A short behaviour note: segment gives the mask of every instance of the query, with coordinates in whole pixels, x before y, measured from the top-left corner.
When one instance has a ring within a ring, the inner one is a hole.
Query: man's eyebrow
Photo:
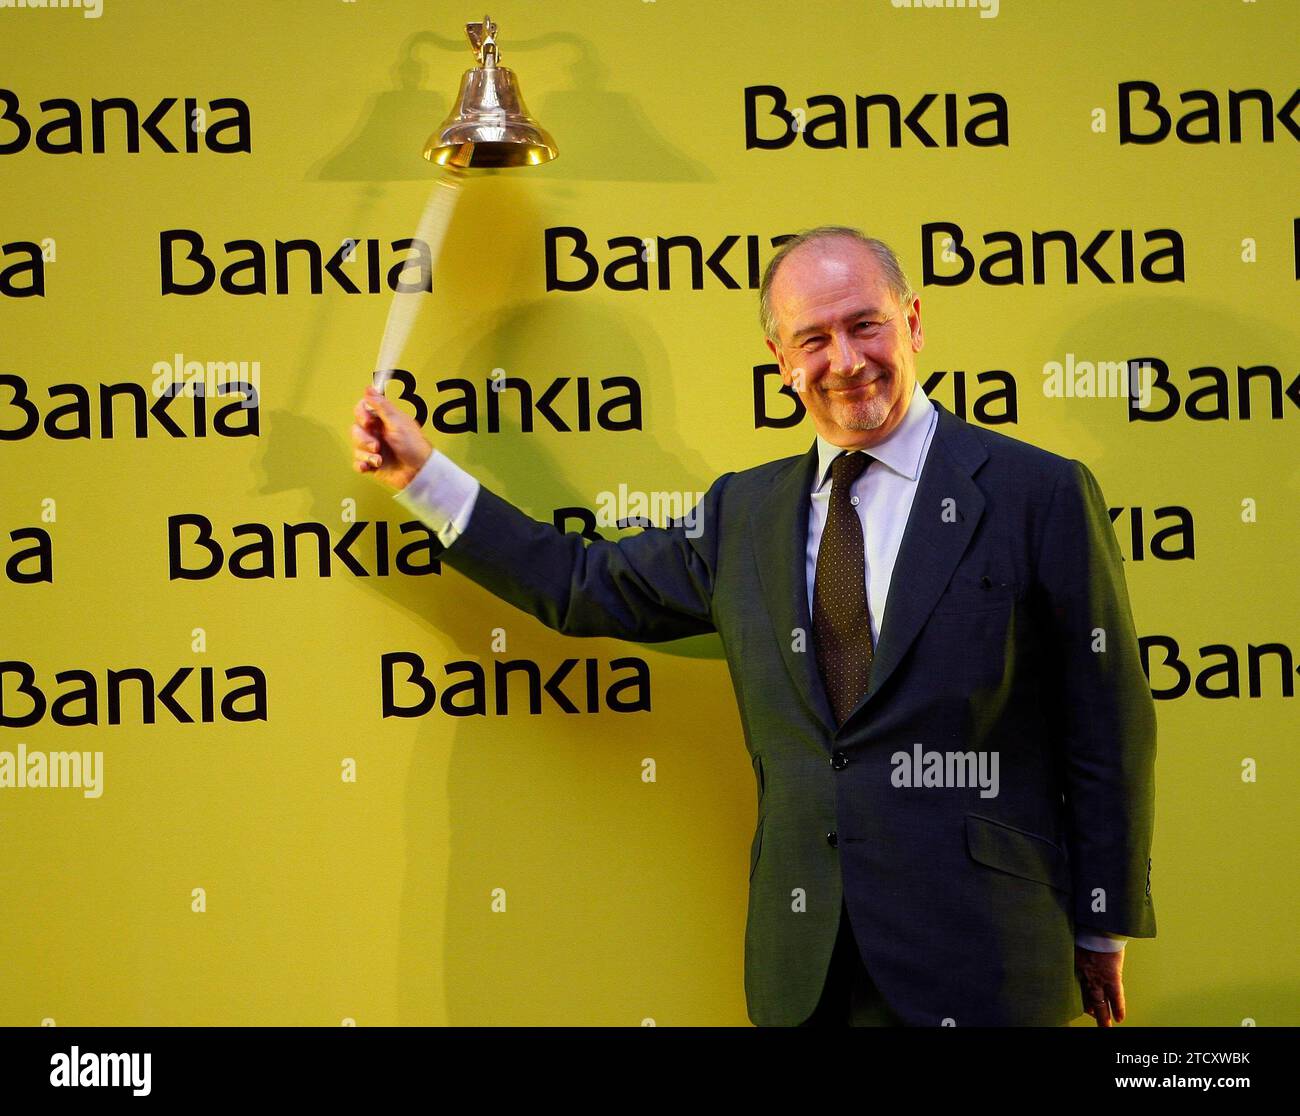
[[[864,317],[874,317],[884,313],[880,309],[873,307],[867,307],[858,309],[844,316],[843,321],[855,320]],[[796,341],[802,336],[824,330],[824,326],[820,323],[813,323],[801,327],[791,335],[791,340]]]

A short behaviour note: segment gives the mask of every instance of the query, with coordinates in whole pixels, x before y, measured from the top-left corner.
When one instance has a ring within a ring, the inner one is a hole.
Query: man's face
[[[837,447],[862,449],[878,443],[902,422],[915,386],[914,356],[923,346],[919,296],[906,308],[889,289],[870,249],[854,240],[835,238],[805,243],[785,257],[778,268],[769,293],[779,341],[766,340],[769,348],[777,358],[784,384],[797,390],[820,435]]]

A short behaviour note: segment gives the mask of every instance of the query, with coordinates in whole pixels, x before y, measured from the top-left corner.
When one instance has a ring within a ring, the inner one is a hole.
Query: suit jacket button
[[[842,770],[847,766],[848,758],[845,752],[841,751],[836,751],[833,755],[831,763],[834,770]]]
[[[837,847],[838,841],[836,831],[832,831],[826,834],[827,843],[832,847]]]

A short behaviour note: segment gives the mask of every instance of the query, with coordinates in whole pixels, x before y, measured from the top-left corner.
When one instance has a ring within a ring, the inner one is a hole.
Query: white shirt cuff
[[[1098,952],[1118,952],[1124,948],[1128,939],[1124,937],[1092,932],[1078,931],[1075,936],[1076,944],[1086,949]]]
[[[435,531],[444,547],[449,547],[466,527],[480,487],[479,481],[435,448],[423,466],[404,488],[394,493],[394,499],[428,526]]]

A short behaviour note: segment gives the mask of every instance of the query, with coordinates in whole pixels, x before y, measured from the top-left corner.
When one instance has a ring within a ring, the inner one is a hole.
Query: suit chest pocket
[[[1019,603],[1019,592],[1016,586],[1008,581],[989,576],[954,579],[946,590],[937,600],[932,611],[932,615],[963,615],[977,612],[1010,611]]]
[[[1000,590],[973,590],[945,594],[926,622],[921,646],[917,652],[919,661],[936,664],[932,681],[939,692],[966,697],[977,690],[1001,687],[1014,663],[1016,650],[1015,626],[1018,615],[1018,604],[1010,588]]]

